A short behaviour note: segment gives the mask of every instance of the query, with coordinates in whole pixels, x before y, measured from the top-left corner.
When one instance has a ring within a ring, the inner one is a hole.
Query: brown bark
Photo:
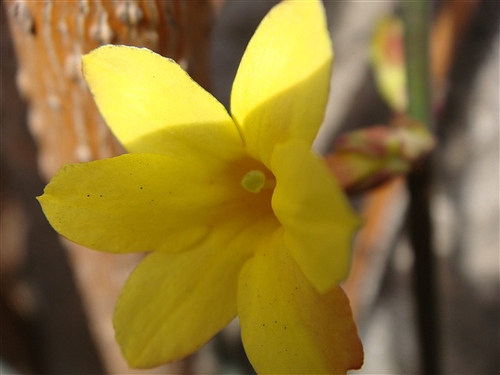
[[[122,44],[146,47],[171,58],[188,67],[194,79],[207,86],[207,50],[211,9],[206,1],[141,1],[113,2],[107,1],[77,2],[39,2],[7,1],[6,6],[19,63],[18,86],[29,104],[29,123],[39,147],[39,162],[42,173],[48,180],[64,163],[85,161],[112,156],[121,151],[98,113],[81,73],[81,56],[102,44]]]
[[[28,124],[38,146],[38,162],[41,173],[48,180],[64,163],[81,162],[109,157],[124,152],[110,132],[99,114],[81,73],[81,55],[103,44],[122,44],[146,47],[175,60],[187,68],[195,80],[204,86],[208,84],[208,45],[214,2],[205,1],[173,0],[139,1],[17,1],[11,0],[4,3],[18,60],[17,84],[28,104]],[[69,256],[88,316],[90,326],[108,373],[133,373],[125,363],[114,340],[114,334],[111,323],[115,301],[124,281],[139,259],[137,255],[118,256],[96,252],[65,242],[68,246]],[[178,366],[144,372],[180,373],[183,367]]]

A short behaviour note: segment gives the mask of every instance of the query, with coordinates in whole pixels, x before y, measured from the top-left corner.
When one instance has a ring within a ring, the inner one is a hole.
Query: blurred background
[[[1,133],[1,214],[0,354],[2,374],[118,374],[147,373],[182,374],[252,374],[240,342],[236,320],[198,353],[178,363],[147,371],[131,371],[125,365],[114,342],[110,318],[118,291],[139,257],[102,255],[61,241],[45,219],[35,198],[41,194],[47,181],[62,164],[112,156],[122,151],[102,122],[81,79],[78,56],[104,43],[145,45],[179,61],[194,77],[228,107],[231,84],[250,36],[275,1],[168,1],[155,2],[42,2],[3,1],[1,5],[0,65],[1,73],[0,111]],[[499,105],[499,1],[437,1],[432,3],[432,24],[427,25],[442,55],[442,69],[434,83],[434,128],[438,144],[432,158],[432,182],[429,188],[435,264],[429,271],[436,302],[435,357],[443,374],[499,374],[500,368],[499,130],[500,126]],[[408,240],[406,216],[409,198],[401,179],[352,198],[359,211],[375,215],[366,225],[376,223],[374,235],[361,234],[354,246],[353,272],[346,284],[365,350],[365,364],[361,374],[423,374],[421,335],[422,324],[417,315],[418,299],[414,291],[415,257]],[[401,13],[399,2],[365,2],[325,1],[335,53],[330,100],[324,125],[314,146],[323,154],[331,152],[334,137],[341,132],[389,122],[393,112],[379,96],[370,64],[370,45],[377,23],[383,16]],[[384,205],[374,212],[377,202]]]

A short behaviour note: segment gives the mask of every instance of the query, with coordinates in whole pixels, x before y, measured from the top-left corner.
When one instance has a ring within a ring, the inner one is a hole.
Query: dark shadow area
[[[26,239],[22,265],[13,276],[16,280],[8,279],[2,268],[1,321],[1,338],[0,355],[12,368],[32,374],[102,374],[104,371],[88,329],[87,322],[66,256],[57,236],[46,220],[35,197],[41,194],[45,185],[37,173],[36,156],[36,149],[26,125],[26,107],[19,97],[15,83],[16,65],[13,48],[9,36],[4,8],[1,10],[1,38],[0,53],[1,81],[0,104],[1,138],[1,153],[2,211],[5,212],[5,199],[12,199],[18,202],[26,218]],[[16,302],[11,299],[12,292],[2,293],[9,283],[20,280],[27,286],[30,298],[19,294],[17,303],[31,306],[28,314],[20,312],[16,307]],[[3,248],[9,233],[2,233],[2,256],[8,249]]]
[[[466,228],[470,214],[464,204],[464,186],[470,176],[466,170],[478,167],[471,164],[471,159],[480,152],[487,151],[473,149],[470,139],[471,128],[476,125],[468,121],[469,113],[471,109],[471,96],[474,91],[475,85],[488,57],[492,52],[499,33],[500,15],[500,1],[481,1],[476,12],[458,47],[450,75],[447,101],[437,124],[437,134],[440,145],[437,150],[438,160],[436,172],[446,192],[457,205],[458,212],[457,223],[458,228]],[[467,234],[459,229],[452,245],[454,249],[451,258],[439,264],[442,300],[443,359],[447,373],[462,374],[500,374],[500,314],[499,307],[500,285],[488,292],[480,290],[468,280],[460,265],[467,261],[466,254],[475,250],[467,246]],[[497,249],[497,265],[500,260],[500,249]],[[500,88],[500,83],[496,81],[496,86]],[[498,147],[496,151],[498,161]]]
[[[223,6],[213,30],[211,54],[210,59],[212,81],[210,90],[217,99],[229,110],[231,88],[240,62],[247,45],[259,23],[273,6],[279,2],[278,0],[258,1],[248,1],[238,0],[236,1],[227,1]]]
[[[367,67],[362,84],[359,88],[355,97],[356,98],[347,114],[341,122],[340,128],[342,132],[351,131],[370,126],[380,124],[387,124],[393,115],[393,112],[383,100],[378,92],[371,68]]]

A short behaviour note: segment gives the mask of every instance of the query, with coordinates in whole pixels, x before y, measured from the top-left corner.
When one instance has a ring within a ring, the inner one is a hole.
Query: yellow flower
[[[39,200],[48,219],[55,229],[70,240],[97,250],[117,253],[150,252],[129,278],[117,303],[114,320],[117,341],[131,367],[150,367],[185,357],[199,348],[237,316],[240,320],[243,342],[250,361],[259,373],[341,373],[361,365],[362,350],[346,296],[337,284],[347,275],[351,241],[358,222],[341,190],[321,159],[312,153],[311,144],[322,121],[328,93],[330,71],[333,54],[320,1],[283,1],[272,10],[258,28],[245,53],[232,89],[230,116],[221,104],[193,81],[177,64],[148,50],[121,46],[104,46],[85,56],[83,62],[84,74],[102,114],[114,133],[130,153],[110,159],[66,166],[54,177]]]

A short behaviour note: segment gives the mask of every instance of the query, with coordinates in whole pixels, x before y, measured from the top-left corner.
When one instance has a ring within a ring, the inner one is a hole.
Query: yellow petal
[[[245,197],[250,196],[240,185],[240,179],[233,176],[225,163],[199,152],[197,162],[193,158],[155,154],[127,154],[114,158],[66,166],[52,179],[39,199],[45,214],[51,224],[60,234],[77,243],[97,250],[122,253],[161,250],[180,250],[188,247],[202,239],[208,232],[209,228],[224,220],[243,214],[250,220],[256,215],[262,215],[259,204],[252,210],[243,208]]]
[[[132,47],[106,45],[99,48],[83,57],[83,72],[105,121],[129,152],[142,152],[165,153],[170,151],[172,139],[181,139],[184,153],[189,154],[191,149],[204,148],[215,154],[225,152],[228,148],[241,147],[241,140],[237,128],[223,106],[216,99],[197,84],[176,63],[149,50]]]
[[[352,316],[348,300],[341,288],[337,286],[324,294],[319,294],[304,276],[297,264],[289,254],[278,232],[273,241],[258,252],[244,267],[240,276],[238,292],[238,311],[242,332],[242,339],[247,355],[258,374],[345,374],[347,370],[361,367],[363,359],[363,351]]]
[[[236,76],[231,95],[231,111],[234,119],[242,130],[243,136],[250,154],[268,166],[273,148],[276,143],[293,138],[297,138],[309,143],[313,142],[323,118],[328,94],[333,53],[326,23],[324,10],[320,1],[283,1],[272,9],[257,29],[246,50]]]
[[[300,142],[277,145],[271,161],[271,169],[276,178],[277,184],[273,195],[272,204],[276,216],[285,229],[284,238],[287,247],[307,277],[320,293],[324,293],[348,275],[352,237],[358,225],[358,220],[341,189],[328,170],[324,161],[312,154],[308,145]]]
[[[223,228],[218,228],[192,250],[178,253],[153,253],[143,260],[128,280],[117,303],[114,319],[116,337],[130,366],[138,368],[151,367],[183,358],[197,350],[233,319],[236,315],[236,300],[238,276],[242,266],[253,250],[257,239],[268,238],[278,225],[274,218],[270,216],[249,225],[243,229],[238,223],[230,222]]]

